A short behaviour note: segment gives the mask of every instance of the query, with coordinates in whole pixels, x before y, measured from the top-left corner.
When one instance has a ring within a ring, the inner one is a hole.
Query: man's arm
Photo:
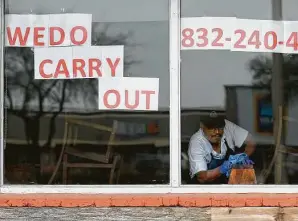
[[[210,182],[221,176],[221,175],[225,173],[228,168],[222,168],[226,166],[224,165],[222,165],[212,170],[202,171],[197,173],[197,178],[198,182],[203,183]],[[245,145],[245,150],[244,152],[249,156],[251,156],[254,152],[256,148],[255,146],[255,142],[253,141],[252,136],[248,133],[246,138],[244,142],[243,142],[246,146]]]
[[[217,167],[217,168],[210,170],[205,171],[201,171],[196,174],[197,179],[199,183],[206,183],[210,182],[214,180],[222,175],[220,172],[220,167]]]
[[[207,183],[212,181],[219,177],[226,172],[226,168],[222,166],[211,170],[208,170],[206,159],[206,154],[204,146],[204,143],[197,139],[192,139],[189,144],[188,155],[189,155],[190,171],[196,178],[199,183]]]
[[[231,133],[235,146],[240,148],[241,146],[245,145],[245,150],[244,152],[249,156],[250,156],[254,153],[255,149],[255,143],[253,140],[251,135],[248,131],[241,127],[229,121],[226,121],[226,126],[228,126],[228,129]]]
[[[251,135],[249,133],[245,141],[244,142],[245,146],[245,150],[244,152],[249,156],[250,156],[255,152],[256,146],[254,141],[253,140]]]

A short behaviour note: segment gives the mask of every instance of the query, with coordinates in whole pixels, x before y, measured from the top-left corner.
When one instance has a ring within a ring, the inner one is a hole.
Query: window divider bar
[[[171,187],[179,187],[181,183],[181,142],[180,123],[181,125],[180,116],[180,0],[170,0],[170,23],[169,21],[170,29],[170,43],[169,47],[170,57],[170,183]]]
[[[0,185],[1,187],[4,183],[4,167],[5,169],[4,160],[4,110],[4,90],[4,57],[5,37],[5,0],[0,0],[0,10],[1,8],[0,17],[1,24],[0,27],[1,36],[0,45],[0,71],[1,75],[0,82],[0,121],[1,119],[0,126]]]

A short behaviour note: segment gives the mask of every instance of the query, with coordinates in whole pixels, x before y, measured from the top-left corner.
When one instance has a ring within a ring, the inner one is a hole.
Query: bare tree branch
[[[49,132],[47,141],[45,145],[46,147],[51,145],[51,142],[55,134],[56,130],[56,122],[55,122],[57,117],[63,110],[65,99],[67,85],[67,81],[64,81],[62,87],[61,92],[62,94],[61,99],[59,103],[59,110],[53,114],[53,115],[50,120]]]
[[[56,131],[56,127],[55,123],[58,115],[65,110],[66,103],[71,106],[75,103],[85,104],[84,108],[92,108],[97,109],[97,104],[98,97],[97,93],[98,89],[98,83],[97,79],[93,79],[45,80],[38,80],[34,79],[34,51],[29,48],[14,48],[10,47],[5,49],[5,76],[7,80],[7,89],[6,98],[10,104],[9,111],[23,119],[25,124],[25,130],[27,142],[38,146],[39,136],[40,119],[47,113],[52,112],[47,138],[46,146],[50,145]],[[114,35],[109,35],[110,25],[103,26],[101,22],[93,24],[92,45],[124,45],[128,47],[133,47],[137,46],[129,41],[133,36],[131,32]],[[126,73],[130,66],[139,62],[126,54],[124,61],[124,72]]]
[[[272,74],[272,61],[270,57],[264,56],[258,56],[250,61],[248,64],[248,69],[252,74],[253,80],[253,84],[259,86],[270,88],[271,84]],[[295,55],[284,55],[284,64],[283,66],[284,72],[285,92],[284,96],[286,101],[293,101],[293,98],[298,95],[298,89],[297,91],[298,81],[298,55],[294,54]]]

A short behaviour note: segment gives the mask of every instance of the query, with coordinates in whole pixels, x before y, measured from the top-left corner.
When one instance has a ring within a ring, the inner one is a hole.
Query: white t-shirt
[[[248,131],[225,119],[225,125],[224,132],[223,136],[221,140],[221,152],[219,153],[215,152],[212,147],[211,143],[206,139],[201,128],[199,131],[192,135],[189,144],[188,152],[190,168],[190,175],[192,179],[198,172],[203,171],[207,171],[207,164],[211,162],[212,156],[217,159],[224,159],[228,148],[225,144],[225,138],[229,147],[235,151],[235,147],[241,148],[248,135]]]

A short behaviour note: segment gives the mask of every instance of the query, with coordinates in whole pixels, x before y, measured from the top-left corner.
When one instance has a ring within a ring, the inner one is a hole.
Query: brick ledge
[[[168,207],[172,206],[191,207],[298,207],[298,194],[91,194],[93,195],[87,194],[0,194],[0,207],[119,207],[117,206],[134,207],[146,206],[155,207]]]

